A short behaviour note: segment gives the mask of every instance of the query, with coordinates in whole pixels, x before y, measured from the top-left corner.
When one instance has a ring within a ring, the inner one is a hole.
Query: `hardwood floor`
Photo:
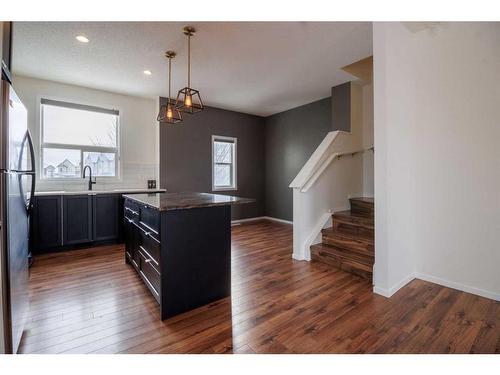
[[[37,257],[31,272],[31,306],[30,321],[20,349],[24,353],[500,353],[500,303],[416,279],[390,299],[373,294],[371,283],[367,280],[321,263],[298,262],[291,259],[292,233],[290,225],[261,222],[233,227],[232,280],[232,297],[217,302],[161,322],[157,304],[135,272],[124,261],[123,246],[110,246],[41,256]]]

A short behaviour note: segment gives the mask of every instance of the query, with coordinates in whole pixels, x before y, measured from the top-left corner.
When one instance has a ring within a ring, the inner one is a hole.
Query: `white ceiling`
[[[266,116],[329,96],[331,87],[353,79],[339,68],[372,54],[372,23],[350,22],[200,22],[188,23],[166,22],[15,22],[13,37],[13,73],[131,95],[154,97],[167,95],[167,61],[164,57],[165,50],[172,49],[179,54],[173,61],[173,93],[186,85],[187,41],[181,30],[187,24],[195,25],[197,32],[192,41],[192,87],[200,91],[206,105]],[[77,34],[83,34],[91,40],[87,45],[74,40]],[[150,77],[142,74],[146,68],[154,73]]]

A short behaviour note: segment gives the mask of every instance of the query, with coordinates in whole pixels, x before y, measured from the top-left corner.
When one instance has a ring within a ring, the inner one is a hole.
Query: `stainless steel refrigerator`
[[[28,115],[27,110],[16,94],[6,75],[2,74],[1,88],[0,131],[0,253],[1,277],[2,316],[0,320],[2,325],[4,349],[6,353],[17,353],[25,325],[29,307],[28,283],[29,275],[28,265],[29,247],[29,218],[35,186],[35,163],[32,139],[28,130]]]

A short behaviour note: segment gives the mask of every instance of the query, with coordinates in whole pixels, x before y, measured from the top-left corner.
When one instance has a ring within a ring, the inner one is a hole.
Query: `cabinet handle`
[[[138,212],[131,209],[127,207],[125,207],[125,210],[127,210],[131,212],[131,213],[135,215],[139,215],[139,214]]]

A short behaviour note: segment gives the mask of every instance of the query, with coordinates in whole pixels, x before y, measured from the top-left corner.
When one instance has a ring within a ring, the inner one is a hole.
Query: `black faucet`
[[[86,176],[86,171],[88,167],[89,171],[89,175],[88,190],[92,190],[92,185],[97,183],[96,182],[95,177],[93,182],[92,180],[92,170],[90,166],[88,165],[84,167],[83,174],[83,178],[87,177]]]

